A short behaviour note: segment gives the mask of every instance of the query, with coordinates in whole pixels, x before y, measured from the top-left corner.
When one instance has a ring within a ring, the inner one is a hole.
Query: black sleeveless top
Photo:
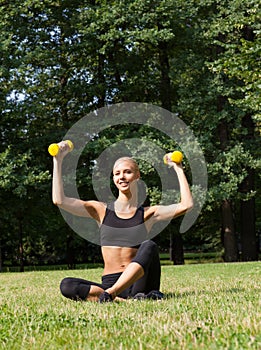
[[[133,217],[126,219],[119,218],[116,214],[114,208],[114,203],[110,203],[107,207],[104,219],[100,229],[101,246],[108,246],[131,247],[138,247],[140,243],[147,239],[147,231],[144,222],[144,207],[138,207]]]

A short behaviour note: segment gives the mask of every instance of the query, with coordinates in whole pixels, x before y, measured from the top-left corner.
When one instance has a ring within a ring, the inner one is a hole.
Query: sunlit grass
[[[0,275],[0,348],[13,350],[18,349],[116,349],[223,349],[261,349],[260,263],[186,265],[182,266],[162,266],[162,290],[166,295],[166,299],[160,302],[152,301],[130,301],[123,303],[102,304],[85,302],[77,303],[63,298],[59,291],[60,280],[66,276],[82,277],[100,282],[101,268],[85,270],[14,273],[5,273]]]

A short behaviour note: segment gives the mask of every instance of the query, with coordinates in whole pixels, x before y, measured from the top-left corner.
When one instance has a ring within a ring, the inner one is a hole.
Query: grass
[[[37,271],[21,273],[4,273],[0,275],[0,349],[24,349],[58,350],[63,349],[73,350],[86,349],[131,349],[136,350],[151,349],[155,350],[180,349],[214,349],[261,349],[261,318],[260,297],[261,283],[259,262],[219,264],[197,264],[178,266],[162,265],[162,290],[166,295],[166,299],[160,302],[152,301],[129,301],[125,303],[115,303],[103,304],[83,302],[77,303],[63,298],[59,291],[59,283],[62,278],[69,275],[99,281],[102,268],[69,271]]]

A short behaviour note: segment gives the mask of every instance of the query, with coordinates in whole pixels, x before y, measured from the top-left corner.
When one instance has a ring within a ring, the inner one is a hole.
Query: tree
[[[199,4],[194,2],[184,5],[194,9],[194,15],[190,15],[190,31],[193,38],[185,49],[184,61],[181,67],[183,80],[178,92],[179,111],[189,120],[189,115],[193,115],[190,124],[201,142],[208,164],[209,184],[208,199],[205,208],[207,216],[207,210],[221,212],[220,222],[221,232],[224,236],[224,256],[226,261],[237,261],[237,246],[238,238],[236,234],[239,230],[238,224],[239,220],[237,208],[239,204],[241,196],[239,192],[242,182],[247,175],[249,168],[253,169],[258,167],[256,150],[259,149],[257,142],[257,132],[253,134],[252,145],[249,149],[249,144],[244,137],[245,129],[240,129],[245,115],[245,107],[253,115],[257,109],[257,105],[253,108],[253,98],[249,104],[245,96],[239,94],[245,83],[241,80],[235,79],[235,71],[240,77],[245,55],[240,48],[243,35],[242,28],[242,20],[249,24],[255,26],[257,13],[253,7],[253,1],[249,6],[244,2],[213,2]],[[240,59],[238,52],[242,53],[240,66],[234,65],[233,77],[229,73],[229,62],[233,62],[233,53],[237,53],[237,59]],[[252,43],[254,59],[252,63],[257,59],[256,55],[259,45],[257,40]],[[253,83],[253,96],[257,96],[257,85]],[[254,196],[252,186],[252,192],[248,192],[248,196]],[[242,109],[242,99],[247,105]],[[256,131],[257,123],[254,122]],[[255,16],[250,15],[255,12]],[[247,87],[243,88],[247,92]]]
[[[39,203],[50,202],[50,175],[51,161],[46,152],[48,144],[52,141],[61,138],[65,131],[77,117],[77,115],[89,101],[85,92],[80,94],[81,80],[76,80],[78,66],[73,65],[77,60],[77,51],[78,39],[74,29],[75,13],[77,14],[78,3],[74,2],[73,6],[68,6],[69,2],[55,3],[50,5],[49,1],[27,1],[23,3],[16,1],[3,4],[0,9],[1,17],[1,40],[2,44],[1,57],[1,105],[2,109],[1,126],[1,175],[0,182],[6,204],[10,207],[10,213],[14,222],[18,219],[17,231],[20,237],[20,250],[23,255],[23,245],[25,233],[24,227],[30,216],[32,208],[47,209],[48,205],[39,208]],[[23,260],[21,256],[21,265]],[[35,220],[39,219],[38,215]]]
[[[46,151],[48,144],[63,137],[70,127],[88,113],[104,106],[121,102],[146,102],[161,106],[179,115],[193,130],[200,143],[208,164],[209,184],[208,200],[197,225],[182,237],[184,243],[190,240],[191,232],[215,240],[218,229],[224,234],[225,260],[232,261],[237,259],[238,233],[243,244],[243,260],[257,258],[253,254],[254,243],[247,247],[246,242],[254,242],[255,218],[254,206],[261,203],[255,200],[260,164],[258,157],[259,147],[257,138],[260,131],[258,81],[259,46],[257,1],[215,1],[201,2],[190,0],[186,2],[166,0],[157,2],[137,0],[133,1],[62,1],[16,0],[9,3],[4,2],[0,9],[1,64],[0,71],[0,102],[2,112],[0,126],[1,143],[0,148],[1,169],[0,184],[0,196],[10,207],[10,226],[6,223],[0,224],[8,231],[2,239],[2,246],[9,242],[10,235],[18,236],[17,211],[18,207],[24,244],[27,236],[32,235],[41,247],[42,242],[54,241],[52,226],[62,234],[56,243],[60,253],[66,246],[61,238],[72,234],[59,216],[55,215],[50,198],[52,161]],[[80,159],[77,179],[80,192],[83,198],[93,198],[94,194],[91,181],[91,171],[94,165],[93,161],[105,148],[122,139],[139,135],[144,140],[150,140],[168,151],[175,147],[175,142],[144,126],[136,125],[127,128],[119,126],[109,128],[93,138]],[[148,167],[143,167],[144,177],[148,179],[149,191],[153,202],[158,198],[160,187],[157,175]],[[245,212],[251,220],[251,240],[246,239],[250,231],[240,221]],[[35,208],[44,215],[27,215]],[[37,228],[40,222],[42,227],[47,227],[47,235]],[[33,252],[34,247],[28,248],[32,240],[28,239],[27,252]],[[7,212],[1,207],[1,217]],[[43,206],[39,210],[39,197]],[[209,223],[209,215],[212,219],[213,227]],[[148,151],[153,158],[153,150]]]
[[[258,155],[256,152],[258,148],[258,132],[257,127],[261,120],[259,112],[261,99],[258,93],[259,85],[258,71],[260,70],[260,66],[258,65],[260,53],[260,36],[258,36],[260,15],[258,11],[258,4],[255,0],[248,3],[234,1],[218,6],[218,16],[214,18],[212,28],[218,28],[212,32],[216,38],[216,43],[220,47],[221,54],[210,65],[212,71],[224,76],[229,82],[231,91],[226,94],[230,105],[238,107],[238,127],[241,127],[241,131],[238,141],[242,146],[242,153],[246,155],[244,158],[246,162],[242,165],[245,175],[238,187],[241,195],[240,202],[240,234],[243,260],[255,260],[258,258],[257,239],[257,234],[255,224],[255,201],[253,193],[255,192],[255,170],[258,166],[255,160]],[[235,139],[235,135],[231,135]]]

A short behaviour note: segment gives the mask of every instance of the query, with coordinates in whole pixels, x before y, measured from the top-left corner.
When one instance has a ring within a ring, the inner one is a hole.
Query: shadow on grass
[[[246,289],[244,288],[228,288],[230,289],[225,289],[215,290],[215,293],[213,293],[213,291],[200,290],[194,291],[178,292],[168,293],[164,293],[164,299],[181,299],[197,295],[212,295],[217,293],[230,294],[236,294],[244,292],[246,292]]]

